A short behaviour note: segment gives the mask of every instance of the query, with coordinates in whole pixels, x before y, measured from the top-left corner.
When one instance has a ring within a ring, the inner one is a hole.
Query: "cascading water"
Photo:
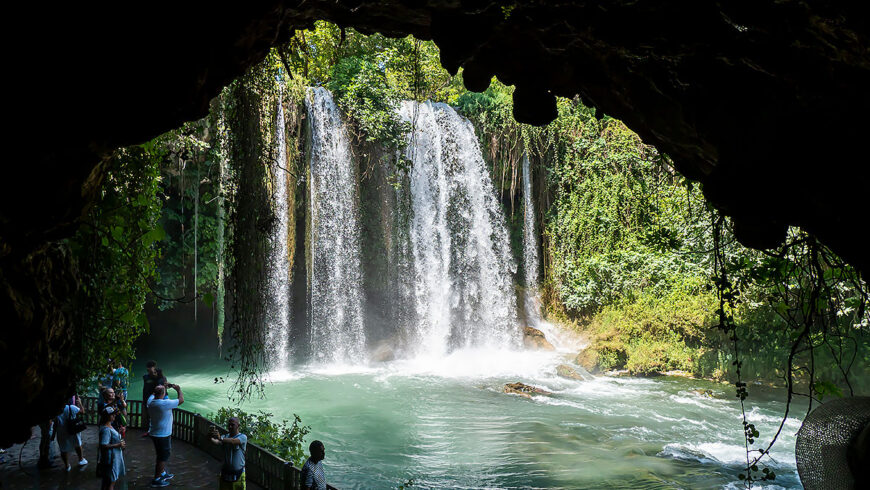
[[[279,101],[277,109],[276,134],[276,159],[272,164],[272,189],[274,201],[274,210],[277,220],[271,236],[269,280],[269,301],[268,326],[267,345],[270,361],[270,367],[274,370],[285,370],[287,366],[287,355],[290,320],[290,278],[287,237],[288,231],[288,203],[286,165],[286,154],[285,127],[283,107]]]
[[[536,226],[535,211],[531,185],[530,165],[528,154],[524,153],[522,161],[523,199],[524,218],[523,223],[523,268],[525,279],[525,287],[523,301],[525,317],[527,325],[542,331],[547,339],[556,346],[559,350],[574,351],[585,348],[585,344],[579,338],[564,329],[560,329],[542,317],[542,304],[538,280],[539,274],[538,236]]]
[[[310,176],[310,270],[309,279],[310,311],[310,347],[312,358],[319,362],[360,363],[365,361],[365,334],[363,326],[360,235],[357,180],[349,141],[337,107],[330,92],[323,87],[309,89],[306,100],[311,128]]]
[[[519,346],[513,279],[516,266],[511,254],[505,220],[484,162],[472,124],[444,103],[402,102],[399,113],[402,119],[412,123],[414,128],[409,137],[406,156],[412,163],[409,194],[400,188],[401,198],[410,199],[410,256],[404,259],[414,261],[405,268],[414,277],[411,283],[414,318],[409,328],[418,355],[441,356],[457,348],[472,347],[508,348]]]
[[[535,228],[535,213],[531,190],[531,181],[528,154],[523,153],[522,163],[523,195],[523,209],[524,213],[523,230],[523,261],[525,281],[524,303],[526,319],[531,326],[538,326],[541,321],[538,282],[539,266],[537,236]]]

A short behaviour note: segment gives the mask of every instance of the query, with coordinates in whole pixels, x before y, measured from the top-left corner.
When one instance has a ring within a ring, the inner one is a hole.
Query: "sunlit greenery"
[[[108,162],[107,175],[96,202],[83,218],[79,230],[68,242],[77,264],[81,286],[76,299],[76,319],[88,327],[78,330],[83,335],[76,339],[77,348],[75,368],[80,381],[79,392],[86,393],[93,389],[90,379],[107,372],[109,359],[131,359],[134,355],[134,343],[137,337],[149,329],[144,307],[150,284],[155,275],[155,261],[159,253],[157,243],[166,236],[158,221],[161,211],[161,203],[157,196],[160,181],[159,168],[167,150],[157,142],[144,145],[118,150]]]

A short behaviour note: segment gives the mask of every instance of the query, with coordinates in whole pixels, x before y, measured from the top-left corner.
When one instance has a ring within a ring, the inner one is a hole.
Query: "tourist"
[[[98,377],[98,393],[102,393],[106,388],[112,388],[113,384],[113,378],[115,367],[112,359],[108,359],[107,372],[102,376]]]
[[[309,447],[310,457],[306,460],[301,471],[301,479],[303,488],[307,490],[326,490],[326,480],[322,464],[322,461],[325,457],[325,449],[323,443],[318,440],[314,440]]]
[[[100,460],[98,464],[98,474],[102,479],[101,489],[106,490],[113,490],[115,484],[120,477],[124,475],[126,469],[124,460],[123,451],[126,447],[126,443],[112,425],[118,413],[113,407],[108,406],[100,412],[99,444],[100,450]]]
[[[82,449],[81,432],[71,434],[68,428],[72,425],[72,420],[81,413],[84,413],[84,409],[78,396],[72,396],[71,403],[66,405],[62,413],[57,417],[55,425],[55,435],[63,464],[66,471],[71,471],[71,466],[69,463],[69,453],[74,450],[78,457],[78,466],[82,467],[88,464],[88,460],[84,458]]]
[[[113,373],[113,383],[112,387],[116,390],[118,396],[122,396],[125,401],[128,396],[128,390],[127,390],[129,378],[129,372],[123,365],[122,361],[118,360],[116,368]]]
[[[150,419],[149,433],[155,446],[156,460],[154,478],[151,483],[151,487],[164,487],[169,485],[169,481],[174,475],[166,471],[166,463],[169,458],[171,450],[171,439],[173,420],[172,410],[185,402],[182,391],[177,384],[168,384],[155,386],[154,393],[146,400],[146,405]],[[178,398],[174,400],[168,397],[166,392],[167,388],[172,388],[176,391]]]
[[[166,385],[166,380],[162,376],[162,371],[157,367],[157,363],[150,359],[146,364],[146,373],[143,377],[143,394],[142,399],[143,407],[146,407],[148,398],[152,395],[156,386],[161,385]],[[148,428],[150,424],[149,419],[149,414],[147,408],[143,408],[142,413],[142,426],[146,431],[141,437],[148,437]]]
[[[245,457],[247,437],[239,432],[241,423],[237,417],[229,417],[227,424],[229,433],[221,436],[217,428],[212,425],[211,442],[224,447],[224,460],[219,481],[219,490],[245,490],[246,485],[245,470]]]
[[[107,407],[112,407],[116,413],[113,424],[114,429],[119,432],[123,438],[125,434],[127,424],[126,417],[126,412],[127,404],[125,398],[116,396],[115,390],[111,388],[103,390],[101,399],[98,402],[98,411],[101,412]]]

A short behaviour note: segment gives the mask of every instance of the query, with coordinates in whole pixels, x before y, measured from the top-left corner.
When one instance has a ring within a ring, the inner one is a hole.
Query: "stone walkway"
[[[73,468],[68,472],[64,471],[56,442],[51,442],[51,458],[58,467],[41,471],[37,469],[39,439],[40,429],[36,426],[33,431],[35,437],[23,445],[19,444],[7,449],[5,454],[0,455],[0,489],[40,489],[44,490],[67,489],[100,489],[100,480],[95,476],[97,455],[97,426],[90,426],[82,435],[84,457],[90,462],[83,469],[77,466],[77,457],[74,452],[69,455]],[[221,462],[181,441],[173,440],[171,456],[166,470],[175,474],[168,488],[217,488]],[[129,488],[147,489],[153,476],[154,466],[154,448],[150,439],[140,437],[141,431],[131,428],[126,435],[127,447],[125,451],[126,475],[117,482],[114,489],[121,490]],[[248,481],[246,488],[256,490],[262,488]],[[19,467],[19,453],[22,458]]]

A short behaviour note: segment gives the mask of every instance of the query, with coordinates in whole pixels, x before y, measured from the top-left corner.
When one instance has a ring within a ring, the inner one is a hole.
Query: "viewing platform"
[[[100,479],[96,477],[98,445],[98,428],[96,424],[96,398],[83,398],[86,420],[90,426],[82,433],[83,454],[89,463],[79,468],[75,452],[70,453],[71,471],[65,471],[59,455],[56,441],[51,441],[50,456],[56,467],[42,470],[36,468],[39,455],[40,429],[34,426],[33,438],[23,444],[15,444],[4,453],[0,465],[0,489],[100,489]],[[166,470],[175,475],[169,488],[217,488],[222,461],[222,448],[210,442],[208,434],[211,426],[217,426],[221,433],[226,433],[226,429],[199,415],[183,409],[174,409],[172,452]],[[116,483],[116,489],[135,488],[150,488],[150,482],[153,477],[155,458],[154,446],[150,439],[142,436],[141,423],[142,401],[128,400],[128,424],[126,436],[127,447],[124,453],[127,474]],[[246,453],[246,484],[248,489],[301,490],[301,469],[249,441]]]

